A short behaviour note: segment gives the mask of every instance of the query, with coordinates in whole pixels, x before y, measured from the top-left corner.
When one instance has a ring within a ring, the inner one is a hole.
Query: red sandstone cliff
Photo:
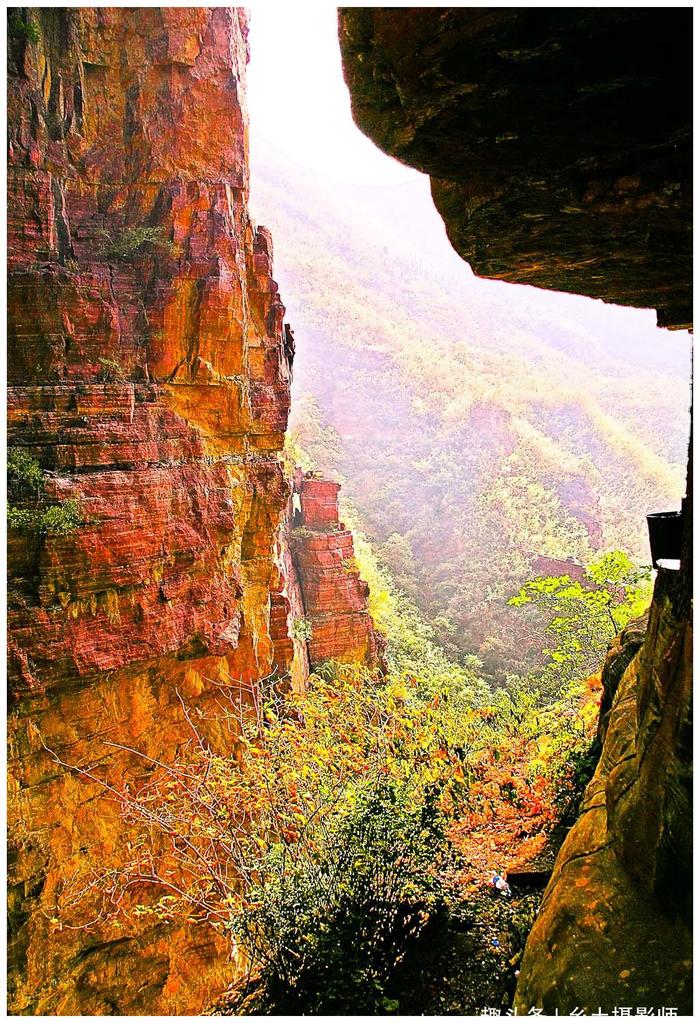
[[[9,42],[9,443],[40,460],[51,502],[77,501],[84,524],[64,534],[10,533],[10,1000],[18,1013],[187,1013],[200,1011],[230,978],[227,944],[191,922],[95,923],[90,929],[71,929],[64,898],[74,879],[109,870],[127,857],[129,836],[103,786],[139,785],[144,761],[115,753],[108,741],[133,746],[166,762],[191,735],[183,708],[188,707],[211,742],[232,744],[217,715],[218,685],[240,681],[253,692],[259,678],[289,673],[298,686],[308,672],[306,649],[290,632],[302,602],[285,536],[285,513],[290,491],[279,457],[287,421],[291,369],[283,338],[283,309],[273,276],[270,233],[250,222],[244,77],[247,54],[245,13],[234,9],[41,9],[12,15]],[[88,774],[60,769],[45,748]],[[143,887],[126,898],[145,903],[152,895]]]
[[[339,484],[307,473],[295,481],[300,506],[295,518],[291,542],[292,555],[303,598],[305,616],[310,628],[308,651],[310,663],[314,665],[329,659],[375,666],[383,662],[383,639],[377,634],[367,608],[368,586],[360,577],[355,560],[352,533],[339,521],[338,502]]]
[[[11,16],[9,43],[9,215],[8,220],[9,444],[40,461],[49,503],[76,502],[83,524],[64,533],[11,529],[9,538],[10,750],[10,1006],[15,1013],[179,1014],[202,1011],[232,977],[228,942],[190,920],[110,918],[89,882],[128,861],[131,837],[104,786],[136,788],[148,775],[144,760],[108,745],[116,742],[168,763],[192,737],[189,714],[209,742],[232,753],[236,744],[220,714],[220,686],[238,686],[244,700],[258,700],[259,681],[286,678],[303,687],[311,659],[355,654],[368,663],[376,652],[363,583],[339,564],[352,550],[352,537],[337,528],[317,536],[331,552],[298,580],[290,549],[291,488],[280,459],[290,400],[291,354],[284,342],[283,307],[272,274],[272,240],[249,219],[245,97],[246,14],[232,8],[100,9],[35,9]],[[319,632],[310,649],[293,628],[307,604]],[[145,883],[124,894],[125,907],[161,896]],[[71,911],[71,892],[88,892]]]

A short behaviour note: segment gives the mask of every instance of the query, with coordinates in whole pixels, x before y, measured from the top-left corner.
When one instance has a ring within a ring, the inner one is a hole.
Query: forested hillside
[[[261,210],[275,237],[277,273],[297,340],[292,427],[318,467],[338,475],[397,583],[425,609],[449,652],[478,652],[489,675],[499,680],[532,664],[542,645],[506,603],[528,577],[564,571],[556,561],[589,562],[597,551],[620,548],[642,563],[648,561],[645,513],[680,504],[688,424],[677,411],[688,404],[689,335],[663,332],[663,346],[651,312],[619,309],[586,299],[478,280],[454,253],[417,198],[424,182],[380,189],[328,185],[257,139],[253,149],[254,214]]]

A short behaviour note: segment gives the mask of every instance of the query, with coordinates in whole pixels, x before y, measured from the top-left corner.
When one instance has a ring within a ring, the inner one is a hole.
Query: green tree
[[[650,569],[636,567],[623,551],[611,551],[603,554],[587,565],[582,580],[574,580],[568,575],[538,578],[527,582],[508,603],[513,606],[536,605],[545,620],[545,633],[551,643],[542,651],[547,659],[538,679],[538,685],[545,697],[561,694],[570,682],[584,678],[598,669],[610,640],[633,618],[646,610],[650,597]]]
[[[48,501],[45,490],[46,477],[38,461],[21,448],[9,447],[7,454],[7,523],[9,528],[28,534],[67,534],[87,523],[77,502],[71,499],[59,503]]]

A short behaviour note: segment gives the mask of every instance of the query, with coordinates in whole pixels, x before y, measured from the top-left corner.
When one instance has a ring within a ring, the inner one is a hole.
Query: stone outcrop
[[[66,529],[9,529],[10,768],[9,993],[11,1011],[21,1014],[192,1014],[211,1004],[232,978],[231,944],[202,921],[121,912],[150,904],[164,892],[144,880],[120,893],[120,906],[106,905],[104,886],[94,883],[128,864],[134,836],[125,825],[115,793],[137,790],[157,762],[169,764],[195,734],[221,752],[234,753],[237,739],[221,710],[222,689],[235,694],[244,714],[271,686],[304,688],[311,660],[353,657],[374,665],[378,648],[366,606],[367,588],[343,561],[352,556],[352,536],[337,523],[337,504],[301,494],[317,545],[298,557],[304,577],[298,578],[289,538],[295,502],[281,456],[289,409],[293,339],[275,281],[271,234],[249,220],[245,68],[248,56],[246,14],[235,8],[43,8],[12,11],[9,21],[8,433],[9,445],[36,460],[43,470],[46,505],[77,509],[79,522]],[[308,607],[316,629],[312,643],[294,627]],[[32,512],[37,495],[26,494],[19,511]]]
[[[682,9],[345,9],[340,11],[339,26],[345,73],[357,123],[383,150],[431,175],[433,196],[452,243],[479,275],[587,295],[622,304],[657,308],[660,325],[683,328],[691,323],[691,13]],[[515,1001],[516,1010],[611,1012],[614,1006],[673,1007],[681,1014],[691,1012],[691,727],[692,457],[683,517],[684,541],[679,571],[659,571],[643,644],[637,626],[620,639],[606,667],[607,682],[601,717],[602,755],[579,818],[562,847],[523,958]]]
[[[368,609],[369,586],[360,577],[355,557],[352,533],[339,521],[338,500],[339,484],[310,473],[296,476],[295,489],[299,502],[291,538],[291,551],[303,599],[305,619],[309,626],[308,655],[312,666],[331,659],[343,662],[357,662],[372,667],[383,666],[384,640],[376,631]]]
[[[453,245],[478,275],[587,295],[620,304],[656,308],[661,326],[687,326],[691,321],[691,241],[692,15],[687,9],[379,8],[341,8],[338,25],[345,72],[357,125],[390,155],[430,175],[433,197]]]
[[[602,691],[598,721],[597,738],[602,747],[606,735],[613,703],[622,679],[629,665],[643,644],[646,634],[649,618],[648,613],[637,618],[630,620],[620,634],[615,637],[608,650],[601,674]]]
[[[298,685],[306,669],[305,652],[287,633],[286,603],[297,599],[283,527],[290,489],[280,458],[289,405],[291,368],[283,336],[283,308],[273,276],[270,234],[249,221],[245,82],[246,14],[229,8],[44,8],[13,12],[10,18],[8,284],[9,443],[37,459],[46,473],[47,498],[55,504],[76,501],[84,524],[65,533],[10,532],[10,1008],[15,1013],[194,1013],[210,1002],[230,979],[229,948],[212,930],[186,921],[106,919],[94,900],[71,912],[66,892],[126,860],[130,837],[104,787],[139,786],[145,763],[108,745],[115,741],[167,762],[192,736],[185,707],[212,743],[232,745],[217,710],[221,685],[253,691],[259,679],[290,672]],[[124,894],[124,906],[152,898],[144,885]]]
[[[628,664],[614,694],[612,709],[602,716],[603,753],[594,776],[587,789],[579,818],[562,846],[523,958],[515,1005],[521,1014],[535,1005],[550,1013],[584,1008],[587,1014],[622,1006],[675,1007],[680,1015],[692,1013],[692,738],[689,718],[692,650],[690,622],[679,602],[684,599],[676,573],[660,570],[648,627],[640,650],[638,628],[633,626],[612,651],[604,669],[609,677]]]

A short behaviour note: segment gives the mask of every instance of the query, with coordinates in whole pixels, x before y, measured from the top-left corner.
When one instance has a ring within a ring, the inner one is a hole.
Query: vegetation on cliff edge
[[[37,460],[20,448],[9,448],[7,456],[7,523],[9,528],[21,533],[38,535],[70,533],[87,523],[77,502],[71,499],[60,502],[51,501],[46,494],[46,477]]]
[[[411,600],[400,594],[362,535],[356,537],[357,564],[372,586],[373,614],[389,640],[390,674],[384,679],[357,665],[325,664],[312,676],[303,694],[272,687],[268,701],[251,709],[235,680],[221,687],[220,706],[230,724],[231,748],[212,750],[194,716],[188,716],[193,736],[172,765],[152,760],[141,789],[118,793],[124,817],[139,835],[129,860],[76,880],[62,894],[55,925],[79,926],[108,917],[119,931],[131,915],[205,920],[228,937],[249,967],[225,1001],[224,1011],[235,1013],[478,1012],[483,1005],[509,1005],[521,951],[539,899],[536,887],[504,900],[488,885],[492,875],[548,860],[568,823],[595,763],[594,738],[600,692],[599,677],[578,675],[573,655],[552,664],[539,678],[511,679],[508,690],[491,691],[480,678],[476,658],[468,667],[451,663]],[[580,635],[563,611],[572,600],[588,607],[593,621],[602,609],[621,625],[641,597],[640,583],[624,557],[615,553],[589,567],[586,586],[557,578],[530,582],[515,601],[546,600],[554,631],[569,655]],[[135,894],[145,884],[161,886],[162,897],[154,903],[139,902]],[[600,663],[606,638],[601,629],[590,636]],[[559,663],[566,665],[556,688],[551,677]],[[121,755],[141,757],[136,748]]]

